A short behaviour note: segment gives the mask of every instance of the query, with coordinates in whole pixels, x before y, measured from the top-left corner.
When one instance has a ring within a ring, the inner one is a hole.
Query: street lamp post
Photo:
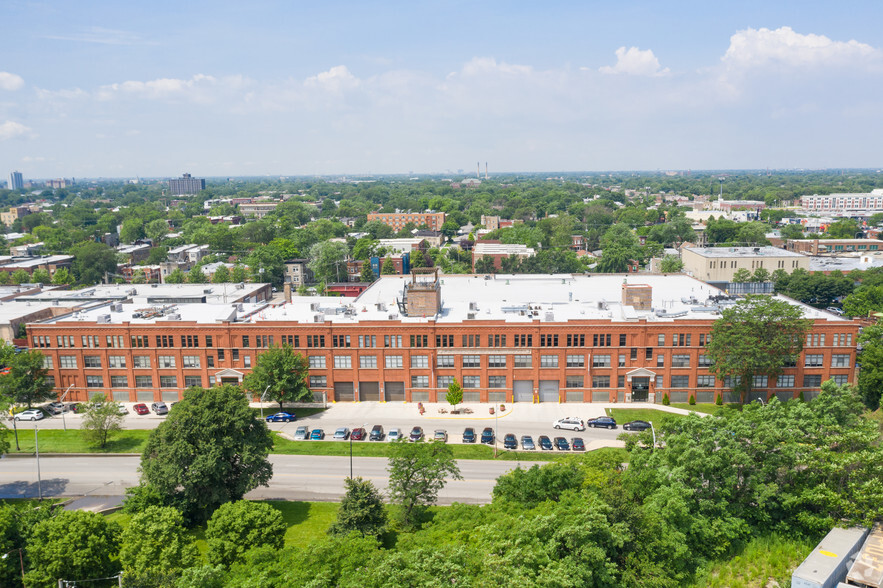
[[[263,405],[264,399],[269,390],[271,386],[272,385],[268,385],[265,390],[263,394],[261,395],[260,400],[261,419],[263,422],[264,418]]]
[[[16,551],[18,551],[20,558],[20,565],[23,585],[24,585],[25,575],[23,561],[23,548],[16,548],[2,555],[1,559],[7,559],[10,554]]]
[[[63,421],[64,428],[65,432],[67,430],[66,425],[65,413],[64,404],[64,400],[66,396],[72,388],[74,384],[71,384],[65,391],[61,397],[60,401]]]
[[[497,456],[498,430],[498,424],[499,408],[494,411],[495,418],[494,437],[494,458],[498,457]]]
[[[17,421],[13,414],[12,420],[13,418],[14,436],[15,434],[16,447],[17,451],[20,451],[19,441],[17,431]]]
[[[38,493],[39,499],[41,502],[43,498],[42,493],[41,474],[40,470],[39,453],[38,432],[38,428],[36,420],[34,423],[35,441],[36,463],[37,468],[38,488]]]
[[[655,450],[656,444],[656,438],[655,429],[652,423],[651,421],[650,426],[653,438],[653,450]]]

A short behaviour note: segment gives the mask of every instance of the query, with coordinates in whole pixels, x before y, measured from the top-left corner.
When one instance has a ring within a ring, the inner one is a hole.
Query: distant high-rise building
[[[23,177],[21,173],[17,171],[12,171],[9,176],[9,184],[8,188],[11,190],[15,190],[22,189],[24,186]]]
[[[205,179],[191,177],[190,173],[184,173],[180,179],[171,179],[169,182],[170,193],[173,195],[190,194],[196,194],[201,190],[205,189]]]

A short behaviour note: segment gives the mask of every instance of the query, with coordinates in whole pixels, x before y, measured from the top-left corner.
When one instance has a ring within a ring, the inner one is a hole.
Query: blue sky
[[[487,161],[491,171],[546,171],[658,169],[875,167],[883,165],[879,146],[883,128],[883,41],[879,32],[883,3],[788,1],[506,2],[227,2],[5,1],[0,8],[0,170],[18,169],[30,178],[174,176],[186,171],[201,176],[457,172]]]

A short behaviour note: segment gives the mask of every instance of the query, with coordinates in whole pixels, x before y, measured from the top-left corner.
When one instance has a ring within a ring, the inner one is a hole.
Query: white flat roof
[[[717,258],[724,257],[794,257],[798,258],[804,257],[802,254],[770,246],[762,247],[689,247],[685,249],[704,257],[713,257]]]
[[[147,304],[148,299],[157,298],[200,298],[205,296],[207,304],[221,304],[255,294],[269,284],[262,283],[243,283],[241,288],[236,282],[225,284],[119,284],[97,285],[79,290],[54,290],[21,297],[19,299],[32,301],[57,300],[122,300],[131,299],[136,303]]]

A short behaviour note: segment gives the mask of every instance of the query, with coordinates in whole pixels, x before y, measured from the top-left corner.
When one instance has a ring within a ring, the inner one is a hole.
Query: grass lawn
[[[698,403],[694,405],[690,405],[687,403],[671,403],[671,406],[677,408],[695,412],[699,412],[713,415],[722,407],[712,403]],[[726,404],[724,406],[741,410],[741,404],[737,403],[732,403]]]
[[[285,412],[292,412],[298,416],[298,418],[302,418],[315,415],[323,412],[328,409],[320,407],[293,407],[287,406],[282,410]],[[266,404],[263,409],[263,415],[266,417],[275,414],[280,411],[278,403],[271,404]],[[256,418],[260,418],[261,414],[261,409],[252,407],[252,411],[254,412]]]
[[[694,586],[713,588],[749,588],[773,585],[771,580],[775,580],[779,586],[791,586],[790,576],[793,571],[812,551],[816,543],[784,538],[776,535],[770,535],[752,540],[741,553],[724,562],[716,562],[699,571]]]
[[[608,415],[613,417],[621,428],[622,424],[635,420],[642,420],[651,422],[657,429],[664,418],[672,418],[677,419],[684,418],[684,415],[652,409],[636,408],[637,409],[627,408],[616,408],[607,410]]]
[[[150,430],[125,430],[113,433],[106,447],[102,449],[97,448],[87,443],[79,429],[62,430],[50,429],[42,429],[39,433],[39,444],[41,453],[141,453],[149,435]],[[35,453],[35,436],[33,431],[21,429],[18,433],[20,451],[15,450],[15,438],[13,432],[9,433],[8,438],[11,448],[10,453]]]

